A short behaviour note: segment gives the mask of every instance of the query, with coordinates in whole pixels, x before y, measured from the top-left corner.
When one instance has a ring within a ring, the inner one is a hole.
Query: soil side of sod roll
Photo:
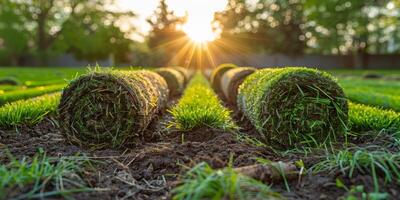
[[[283,147],[309,145],[317,145],[323,142],[331,141],[344,134],[347,127],[348,119],[348,102],[341,87],[336,82],[334,78],[327,73],[312,69],[297,67],[286,67],[288,68],[266,69],[260,70],[247,77],[240,87],[237,102],[238,107],[256,128],[265,142],[270,143],[278,144]]]
[[[143,136],[142,133],[157,114],[166,105],[168,98],[168,89],[167,84],[163,78],[156,73],[142,70],[144,71],[121,72],[117,71],[105,72],[94,72],[81,76],[70,83],[70,85],[63,92],[58,110],[59,114],[60,127],[67,140],[73,144],[84,147],[97,148],[111,147],[116,148],[122,146],[125,142],[134,143],[140,142]]]
[[[170,96],[176,96],[182,93],[184,88],[185,81],[185,77],[178,71],[174,69],[170,68],[160,68],[155,71],[155,72],[164,78],[168,86],[169,92],[170,92]]]
[[[237,67],[236,65],[232,64],[221,64],[215,69],[213,71],[210,78],[210,82],[212,87],[217,94],[222,94],[221,81],[223,75],[229,70]]]
[[[251,67],[240,67],[238,68],[234,68],[229,70],[222,76],[221,85],[222,91],[225,98],[229,103],[234,104],[236,103],[237,99],[238,89],[245,79],[248,76],[255,72],[258,69]]]
[[[187,84],[190,80],[192,76],[189,71],[189,70],[183,67],[177,66],[171,66],[173,67],[169,67],[167,68],[173,69],[179,72],[184,78],[184,83]]]

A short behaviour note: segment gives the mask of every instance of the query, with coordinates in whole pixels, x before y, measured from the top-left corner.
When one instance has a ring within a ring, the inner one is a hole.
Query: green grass
[[[399,81],[379,80],[375,80],[356,78],[341,78],[339,79],[339,83],[345,90],[348,89],[358,89],[356,88],[365,89],[374,92],[384,94],[396,95],[400,95],[400,83]]]
[[[0,94],[3,94],[9,91],[17,90],[22,89],[26,89],[26,86],[22,86],[10,85],[0,85]]]
[[[50,93],[60,91],[67,85],[65,84],[57,84],[59,85],[43,86],[37,87],[24,90],[18,90],[10,92],[8,92],[0,96],[0,105],[3,105],[10,102],[26,99],[39,96],[41,95]]]
[[[373,106],[396,111],[400,111],[400,95],[396,95],[384,94],[377,92],[372,91],[364,88],[357,88],[355,89],[346,89],[345,92],[347,96],[351,101],[359,103]]]
[[[325,159],[312,166],[309,170],[314,173],[322,173],[320,172],[328,173],[336,171],[340,171],[341,172],[348,177],[351,178],[357,173],[371,175],[373,179],[374,188],[374,192],[379,192],[379,186],[378,177],[382,175],[386,183],[390,183],[394,182],[398,183],[398,180],[400,180],[400,153],[392,153],[385,150],[373,150],[371,151],[365,148],[359,148],[355,149],[349,149],[341,150],[335,153],[328,153]]]
[[[25,81],[24,85],[30,88],[32,87],[45,86],[60,84],[65,84],[69,81],[65,79],[56,79],[54,80],[37,81],[33,80],[35,81]]]
[[[215,93],[214,93],[205,77],[199,73],[197,73],[188,85],[182,97],[179,101],[170,111],[174,119],[172,123],[177,129],[185,131],[205,126],[218,129],[228,130],[236,128],[236,127],[230,115],[230,111],[229,111],[223,106]]]
[[[400,70],[385,69],[377,70],[363,70],[345,69],[338,69],[334,70],[330,70],[328,71],[335,75],[350,75],[361,76],[366,74],[370,74],[387,75],[400,75]]]
[[[244,176],[235,172],[233,168],[231,167],[219,170],[212,169],[207,163],[201,163],[189,170],[183,178],[183,183],[177,187],[172,191],[174,195],[173,200],[191,200],[214,199],[229,199],[234,200],[241,199],[239,200],[256,199],[283,199],[279,194],[272,191],[270,187],[260,182],[249,177]]]
[[[41,121],[45,115],[56,112],[57,106],[59,102],[60,98],[60,93],[56,93],[54,94],[44,95],[39,97],[33,98],[26,100],[22,100],[10,103],[0,107],[0,127],[10,127],[23,124],[33,125]]]
[[[391,109],[395,111],[400,111],[400,82],[396,81],[382,80],[375,80],[355,78],[342,78],[339,82],[344,89],[346,96],[352,101],[358,103],[365,104],[387,109]]]
[[[383,110],[378,108],[360,104],[350,103],[349,106],[349,118],[351,129],[355,131],[360,131],[375,130],[379,131],[383,129],[391,129],[400,130],[400,113],[395,112],[390,110]]]
[[[30,161],[26,158],[19,160],[16,159],[11,156],[11,161],[7,164],[0,165],[0,199],[6,198],[23,199],[58,197],[62,197],[66,198],[73,193],[93,191],[91,189],[86,187],[82,180],[79,178],[78,173],[82,171],[82,165],[88,162],[87,158],[83,157],[55,158],[56,159],[49,158],[44,154],[38,154]]]
[[[88,68],[84,67],[0,67],[0,77],[12,77],[18,80],[23,83],[27,81],[41,81],[60,80],[64,80],[64,79],[68,80],[72,79],[78,75],[86,72]]]

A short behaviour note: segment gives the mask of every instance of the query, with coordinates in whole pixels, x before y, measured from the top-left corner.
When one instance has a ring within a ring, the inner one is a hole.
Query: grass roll
[[[185,78],[181,73],[174,69],[170,68],[160,68],[155,71],[157,73],[164,78],[168,86],[169,92],[170,92],[170,96],[175,96],[181,94],[183,91],[185,82]]]
[[[239,68],[234,68],[230,70],[227,71],[222,77],[221,84],[221,88],[225,98],[228,102],[235,104],[237,99],[238,89],[245,79],[245,78],[256,71],[256,68],[250,67],[241,67]]]
[[[211,85],[214,90],[217,94],[221,94],[222,93],[221,82],[222,77],[224,74],[226,72],[231,69],[236,68],[237,66],[233,64],[222,64],[213,70],[213,71],[210,78]]]
[[[174,67],[169,67],[167,68],[173,69],[179,72],[184,78],[184,83],[187,84],[191,78],[192,76],[192,75],[189,70],[183,67],[177,66],[172,66]]]
[[[59,115],[60,125],[66,137],[71,143],[82,146],[87,146],[92,148],[115,147],[119,147],[126,142],[133,143],[140,142],[143,132],[152,120],[162,108],[166,105],[168,98],[168,89],[167,84],[163,78],[156,73],[145,70],[125,72],[120,71],[98,72],[93,72],[83,75],[71,82],[69,86],[64,90],[59,107]]]
[[[348,117],[348,103],[343,91],[332,76],[326,73],[313,69],[297,67],[287,67],[289,68],[266,69],[260,70],[247,77],[239,89],[237,104],[240,109],[256,128],[266,142],[276,143],[285,147],[308,144],[313,144],[317,145],[322,142],[331,141],[341,134],[344,134],[347,127]]]
[[[10,85],[14,86],[21,85],[21,82],[17,79],[13,77],[1,77],[0,80],[0,85]]]

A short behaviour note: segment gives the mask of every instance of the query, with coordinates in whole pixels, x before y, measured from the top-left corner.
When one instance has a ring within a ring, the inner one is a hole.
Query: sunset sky
[[[167,0],[170,9],[174,11],[176,15],[181,16],[185,15],[186,11],[188,14],[188,22],[183,26],[183,30],[191,37],[195,40],[203,41],[212,40],[215,36],[212,31],[211,24],[215,12],[223,10],[226,6],[228,0]],[[117,0],[118,7],[123,10],[131,10],[137,14],[138,16],[134,23],[140,32],[145,33],[149,31],[150,27],[146,22],[146,18],[152,14],[159,4],[159,0]]]

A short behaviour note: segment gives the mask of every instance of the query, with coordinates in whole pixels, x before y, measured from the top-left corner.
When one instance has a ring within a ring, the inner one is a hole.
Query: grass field
[[[238,108],[220,98],[220,94],[200,72],[194,74],[181,95],[169,99],[166,107],[160,110],[151,109],[158,102],[151,97],[148,104],[134,102],[143,109],[128,120],[154,115],[152,122],[146,121],[148,127],[137,135],[141,143],[128,142],[121,148],[99,150],[74,144],[65,138],[60,127],[58,108],[63,89],[76,77],[87,72],[87,68],[0,68],[0,79],[13,80],[16,84],[0,84],[0,178],[0,199],[53,198],[97,199],[101,198],[172,199],[320,199],[395,199],[400,192],[400,121],[400,72],[395,70],[362,71],[340,70],[329,71],[334,75],[349,101],[346,137],[316,146],[299,145],[283,148],[273,142],[264,139]],[[90,131],[99,131],[107,135],[113,132],[106,128],[118,123],[117,117],[119,112],[112,112],[107,108],[115,108],[116,104],[108,97],[114,97],[124,103],[120,96],[132,90],[122,90],[120,94],[109,92],[103,85],[95,90],[84,91],[94,95],[86,97],[96,101],[108,100],[104,105],[81,105],[97,109],[77,116],[70,116],[71,120],[85,117],[79,123]],[[307,114],[326,107],[312,107],[313,103],[329,104],[329,95],[325,98],[322,90],[317,92],[317,101],[306,101],[308,108],[296,103],[296,108]],[[302,122],[295,112],[290,114],[291,126],[317,126]],[[137,93],[143,97],[162,95],[155,86]],[[295,175],[282,166],[295,166]],[[307,97],[303,89],[298,90],[299,98]],[[71,104],[82,101],[79,95],[71,100]],[[241,174],[240,167],[248,167],[246,175]],[[256,87],[247,83],[248,94]],[[182,137],[189,133],[197,134],[197,137]],[[96,92],[108,94],[104,96],[95,96]],[[259,124],[268,124],[268,118]],[[298,127],[290,127],[294,130],[304,130]],[[261,97],[253,100],[262,102]],[[272,161],[280,164],[271,166]],[[203,137],[207,140],[193,139]],[[150,83],[152,78],[147,77]]]

